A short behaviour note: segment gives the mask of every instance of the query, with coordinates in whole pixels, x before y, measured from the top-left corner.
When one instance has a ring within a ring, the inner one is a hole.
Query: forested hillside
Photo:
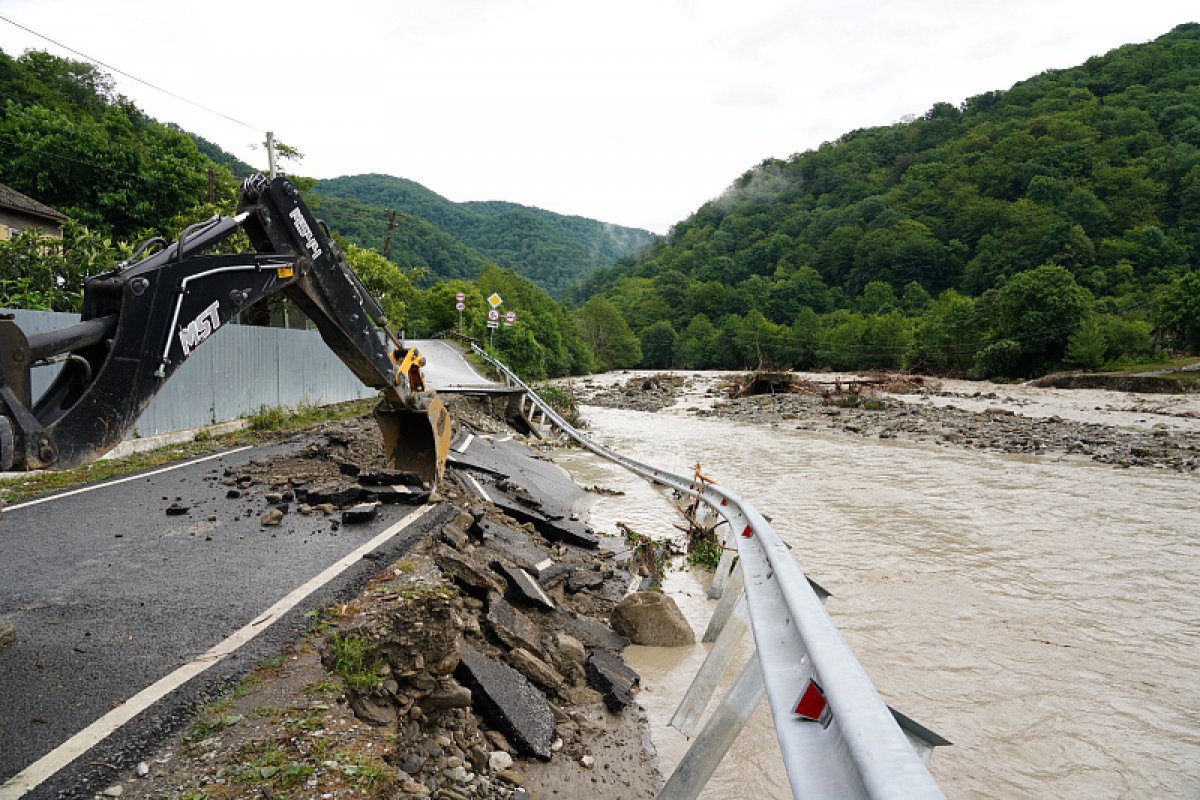
[[[349,241],[387,255],[390,260],[402,269],[424,268],[430,280],[470,277],[478,276],[489,261],[484,256],[426,221],[409,214],[399,213],[395,215],[389,243],[388,215],[376,207],[354,200],[308,191],[305,196],[315,214],[326,221],[332,229]]]
[[[79,311],[84,279],[109,269],[150,235],[175,239],[184,227],[216,214],[233,214],[239,180],[254,169],[197,135],[151,119],[126,98],[116,94],[108,76],[90,64],[30,51],[16,58],[0,53],[0,182],[70,215],[61,240],[30,230],[0,241],[0,307]],[[490,263],[489,259],[436,227],[409,214],[397,214],[385,260],[386,217],[359,202],[312,193],[313,180],[295,176],[296,183],[343,244],[348,261],[383,306],[393,327],[420,337],[460,325],[454,295],[464,293],[467,309],[461,318],[462,331],[492,345],[497,354],[532,379],[588,370],[597,364],[571,313],[530,281]],[[484,298],[496,291],[504,298],[504,310],[517,312],[518,322],[487,336]]]
[[[355,200],[366,205],[331,207],[327,214],[331,225],[348,230],[374,228],[386,223],[388,209],[405,213],[426,221],[496,263],[524,275],[553,294],[560,294],[569,286],[589,276],[596,269],[629,254],[654,238],[649,232],[497,201],[454,203],[410,180],[372,173],[319,181],[315,191],[321,195]]]
[[[1152,328],[1178,345],[1199,346],[1189,335],[1189,315],[1200,314],[1197,256],[1200,239],[1200,26],[1189,23],[1148,44],[1125,46],[1075,68],[1042,73],[1009,89],[971,97],[959,105],[940,102],[919,119],[849,133],[815,150],[764,162],[739,178],[725,195],[705,205],[645,254],[593,275],[577,298],[599,295],[613,303],[640,338],[646,364],[700,367],[755,365],[918,368],[986,374],[1027,374],[1064,365],[1097,366],[1114,360],[1144,358],[1153,349]]]
[[[231,200],[234,183],[231,175],[203,155],[189,136],[149,118],[125,98],[115,95],[110,78],[89,64],[62,59],[33,50],[15,60],[0,51],[0,182],[68,214],[74,221],[119,238],[156,229],[206,201]]]

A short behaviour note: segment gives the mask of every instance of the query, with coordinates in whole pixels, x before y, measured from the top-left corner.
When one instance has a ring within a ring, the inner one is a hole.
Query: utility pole
[[[266,134],[266,145],[268,153],[269,167],[269,179],[274,180],[277,176],[277,170],[275,156],[275,142],[273,132],[269,131]]]
[[[388,219],[384,245],[382,254],[385,259],[389,259],[392,236],[395,225],[396,214],[396,210],[388,210]]]

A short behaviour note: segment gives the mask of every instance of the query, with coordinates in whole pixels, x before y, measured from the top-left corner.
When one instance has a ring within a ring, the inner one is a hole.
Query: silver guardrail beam
[[[629,458],[599,444],[574,428],[504,365],[473,344],[472,350],[498,370],[514,387],[521,388],[548,421],[585,448],[657,484],[700,499],[728,522],[738,555],[756,654],[794,798],[869,798],[873,800],[909,800],[944,797],[917,750],[838,631],[816,591],[770,524],[752,505],[724,487],[692,477],[678,475]]]

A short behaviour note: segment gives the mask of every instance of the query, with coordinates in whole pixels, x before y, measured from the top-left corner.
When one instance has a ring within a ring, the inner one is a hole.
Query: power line
[[[261,127],[251,125],[233,117],[194,101],[119,69],[68,46],[0,14],[0,20],[53,44],[84,59],[89,62],[121,75],[185,103],[230,121],[254,131],[261,131]]]

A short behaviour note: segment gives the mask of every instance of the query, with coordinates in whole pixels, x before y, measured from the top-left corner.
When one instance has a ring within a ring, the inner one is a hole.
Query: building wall
[[[63,236],[61,225],[49,220],[10,209],[0,208],[0,239],[9,239],[18,232],[33,228],[41,231],[46,234],[59,237]]]

